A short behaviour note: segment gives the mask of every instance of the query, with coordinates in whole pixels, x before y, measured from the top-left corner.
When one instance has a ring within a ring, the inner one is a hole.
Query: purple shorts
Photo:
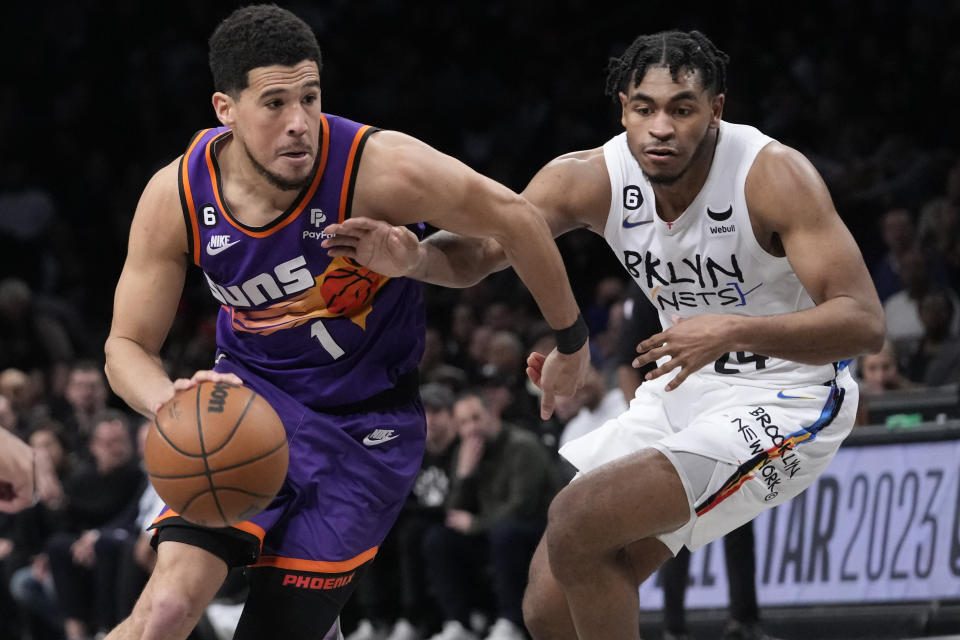
[[[320,573],[336,573],[352,570],[372,558],[397,517],[409,493],[422,460],[426,431],[424,412],[418,393],[393,407],[343,415],[322,414],[310,408],[225,357],[216,365],[216,371],[237,374],[245,384],[264,397],[280,416],[287,433],[290,456],[287,477],[278,495],[262,513],[228,528],[211,530],[247,541],[256,547],[233,564],[249,564]],[[165,507],[153,525],[156,529],[167,526],[194,527]]]

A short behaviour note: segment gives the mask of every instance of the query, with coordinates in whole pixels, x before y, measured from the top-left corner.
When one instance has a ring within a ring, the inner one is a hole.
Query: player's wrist
[[[426,275],[429,256],[427,246],[422,242],[418,244],[415,258],[406,275],[411,278],[416,279],[421,279]]]
[[[587,341],[589,337],[589,329],[584,320],[582,314],[578,313],[576,320],[569,326],[555,331],[556,344],[558,352],[562,354],[569,355],[575,353],[581,349]]]

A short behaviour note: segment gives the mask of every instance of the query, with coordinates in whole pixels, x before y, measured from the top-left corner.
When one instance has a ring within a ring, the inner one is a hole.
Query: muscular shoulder
[[[353,207],[354,214],[390,221],[394,225],[429,219],[427,211],[447,194],[453,195],[462,193],[473,174],[466,166],[414,137],[395,131],[379,131],[368,139],[359,165]]]
[[[156,249],[171,253],[186,253],[187,249],[186,227],[183,216],[178,179],[179,162],[178,158],[155,173],[145,187],[137,206],[132,229],[131,240],[138,238],[146,238]]]
[[[541,169],[533,178],[523,193],[525,197],[549,215],[561,218],[566,229],[585,227],[602,234],[610,204],[610,183],[602,146],[594,149],[573,152],[557,157]]]
[[[377,132],[368,139],[363,152],[358,179],[357,189],[379,188],[395,189],[414,188],[429,183],[440,173],[443,166],[456,161],[422,141],[409,135],[395,131],[384,130]]]
[[[754,224],[770,231],[777,232],[802,224],[814,222],[818,219],[836,214],[830,195],[821,177],[810,161],[801,153],[792,148],[777,142],[771,142],[760,151],[746,178],[745,191],[747,206]]]

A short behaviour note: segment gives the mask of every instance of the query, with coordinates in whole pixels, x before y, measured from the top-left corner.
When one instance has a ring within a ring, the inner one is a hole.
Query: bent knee
[[[557,637],[553,627],[557,624],[557,618],[569,616],[563,611],[556,611],[554,607],[549,606],[549,602],[533,589],[528,588],[523,597],[522,608],[523,621],[526,628],[534,640]]]
[[[549,553],[551,559],[550,566],[554,568],[554,559],[575,557],[584,550],[583,544],[584,536],[588,534],[592,519],[587,503],[572,486],[568,486],[556,496],[550,505],[548,513],[548,526],[545,534]]]

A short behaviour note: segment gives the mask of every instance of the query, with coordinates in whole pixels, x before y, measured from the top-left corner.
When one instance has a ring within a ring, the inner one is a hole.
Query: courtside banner
[[[759,604],[764,605],[899,601],[910,601],[960,597],[960,441],[842,447],[823,476],[796,499],[761,515],[754,522],[756,541],[756,579]],[[723,543],[718,540],[692,554],[687,607],[726,607],[728,599]],[[641,609],[660,609],[664,600],[658,575],[640,588]]]

